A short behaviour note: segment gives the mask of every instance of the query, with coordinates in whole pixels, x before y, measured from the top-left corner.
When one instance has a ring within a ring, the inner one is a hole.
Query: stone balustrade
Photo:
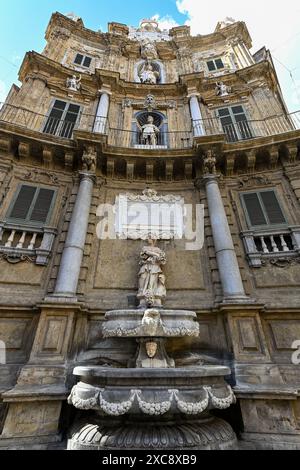
[[[53,244],[57,231],[55,228],[46,227],[42,228],[15,224],[8,224],[4,222],[0,222],[0,258],[4,259],[11,263],[17,263],[23,261],[30,261],[38,265],[47,265],[52,249]]]
[[[273,258],[279,260],[283,258],[295,258],[299,256],[300,252],[300,227],[289,227],[291,228],[273,230],[251,231],[243,232],[241,236],[243,240],[250,266],[255,267],[260,267],[264,265],[264,260]]]

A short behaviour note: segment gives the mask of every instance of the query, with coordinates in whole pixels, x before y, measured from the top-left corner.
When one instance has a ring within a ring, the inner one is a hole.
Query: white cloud
[[[161,18],[159,14],[156,14],[152,16],[152,19],[158,22],[159,24],[159,28],[162,30],[168,30],[174,27],[179,26],[177,22],[169,15],[167,15],[162,17]]]
[[[4,81],[0,80],[0,103],[4,102],[6,98],[8,92],[7,90],[6,83],[5,85]]]
[[[300,5],[298,0],[285,0],[285,2],[276,2],[257,0],[253,0],[249,3],[238,0],[227,0],[222,2],[218,1],[205,2],[200,0],[176,0],[177,7],[180,12],[188,15],[189,19],[186,23],[191,26],[192,34],[207,34],[213,32],[218,21],[222,20],[227,17],[231,17],[241,21],[245,21],[253,38],[254,46],[258,48],[264,45],[272,49],[276,47],[288,39],[293,34],[300,31],[299,19],[300,13]]]
[[[239,0],[210,1],[196,0],[175,0],[179,12],[187,15],[188,19],[185,23],[191,26],[191,33],[195,35],[200,34],[205,35],[213,32],[218,22],[232,16],[237,21],[242,21],[246,23],[253,41],[253,52],[264,46],[271,50],[285,97],[290,108],[299,109],[299,103],[297,104],[292,90],[295,86],[290,76],[290,69],[293,73],[293,80],[297,81],[300,77],[300,63],[299,59],[300,39],[300,5],[299,0],[286,0],[282,2],[275,2],[259,0],[253,0],[249,2],[243,2]],[[280,65],[278,60],[285,65]]]

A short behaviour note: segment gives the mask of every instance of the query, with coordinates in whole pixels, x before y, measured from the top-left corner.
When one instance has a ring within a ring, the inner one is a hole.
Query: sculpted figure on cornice
[[[146,38],[142,40],[141,45],[141,57],[147,61],[156,59],[158,58],[158,54],[155,43],[150,40],[149,38]]]
[[[83,156],[82,157],[82,167],[83,171],[93,173],[97,172],[96,171],[97,159],[97,155],[94,147],[92,146],[88,146],[84,152]]]

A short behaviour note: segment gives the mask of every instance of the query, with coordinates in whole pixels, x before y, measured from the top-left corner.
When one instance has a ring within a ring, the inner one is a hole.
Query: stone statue
[[[141,83],[148,84],[157,84],[158,79],[160,74],[159,73],[159,72],[153,70],[153,66],[149,62],[145,62],[140,72],[139,71],[139,76]]]
[[[76,77],[76,75],[74,75],[70,78],[71,77],[67,78],[67,80],[66,85],[69,90],[77,92],[78,91],[81,89],[81,74],[79,78]]]
[[[89,146],[85,151],[82,157],[82,162],[83,166],[82,167],[83,171],[87,172],[94,173],[96,172],[97,160],[97,155],[94,147],[93,146]]]
[[[147,123],[141,127],[137,120],[137,124],[142,133],[142,140],[145,145],[151,145],[153,146],[157,145],[157,136],[160,132],[160,131],[157,126],[155,126],[154,122],[154,118],[150,115],[147,120]]]
[[[139,276],[139,285],[138,298],[140,301],[140,308],[147,307],[162,307],[162,300],[166,297],[165,278],[161,267],[166,264],[166,255],[161,249],[155,246],[155,240],[149,240],[149,245],[144,247],[140,255],[140,268],[138,276]]]
[[[229,87],[222,82],[217,82],[216,85],[216,95],[219,96],[223,97],[224,96],[228,96],[231,91],[230,87]]]
[[[148,38],[144,38],[141,43],[141,57],[147,61],[157,59],[158,57],[158,55],[156,47],[154,43]]]
[[[204,165],[205,173],[208,174],[216,174],[216,158],[211,150],[208,150],[204,158]]]

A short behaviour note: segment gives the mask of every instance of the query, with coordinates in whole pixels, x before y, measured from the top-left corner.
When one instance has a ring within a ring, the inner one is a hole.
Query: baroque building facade
[[[87,29],[80,18],[54,13],[46,32],[46,47],[42,53],[27,52],[19,72],[20,86],[13,86],[0,112],[0,338],[3,351],[0,369],[0,448],[63,448],[77,412],[66,401],[74,382],[72,372],[75,366],[89,364],[125,368],[133,349],[131,340],[106,339],[103,335],[104,314],[109,310],[136,307],[138,263],[144,237],[98,239],[97,226],[101,218],[98,207],[117,204],[123,194],[156,198],[173,196],[194,207],[204,205],[204,245],[202,249],[186,250],[180,239],[155,234],[168,259],[165,268],[167,295],[164,308],[195,310],[201,334],[195,339],[167,341],[167,351],[175,357],[200,354],[230,368],[232,373],[228,378],[238,402],[219,415],[233,427],[241,445],[254,449],[300,449],[300,367],[293,359],[293,345],[300,340],[300,145],[300,115],[288,113],[269,51],[264,48],[253,55],[251,39],[245,23],[228,20],[219,23],[212,34],[193,37],[187,25],[161,32],[154,20],[143,20],[138,29],[115,23],[109,23],[107,34]]]

